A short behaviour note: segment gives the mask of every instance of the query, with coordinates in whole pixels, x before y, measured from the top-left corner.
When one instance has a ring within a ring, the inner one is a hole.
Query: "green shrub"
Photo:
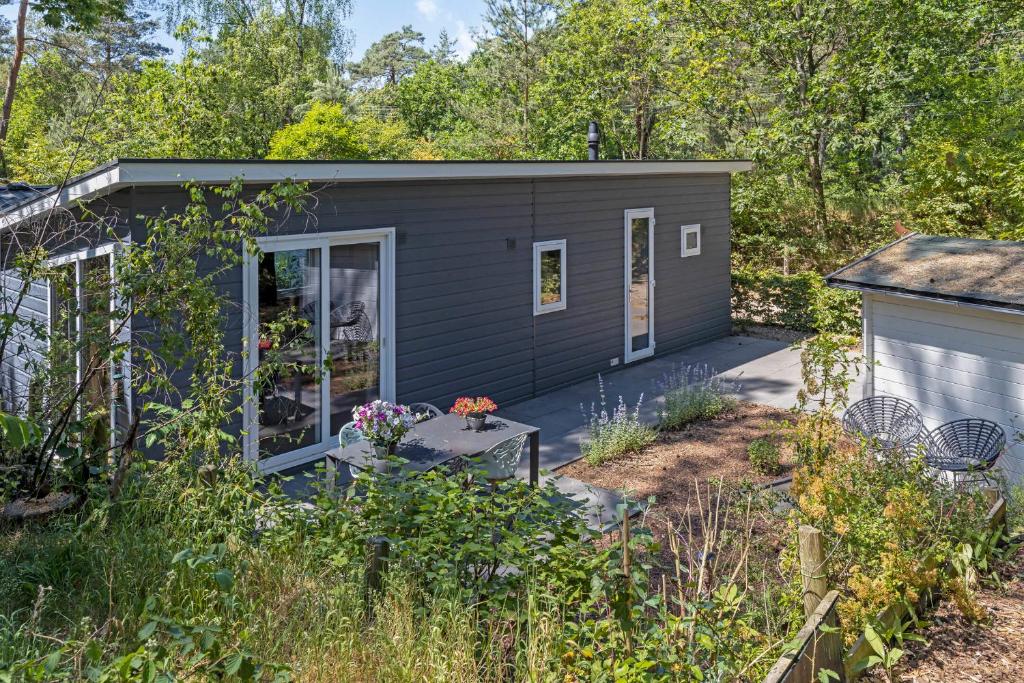
[[[741,324],[760,324],[810,332],[815,331],[860,336],[860,310],[859,295],[854,292],[827,287],[822,277],[815,272],[803,272],[786,275],[774,271],[739,267],[732,271],[732,309],[734,319]]]
[[[590,465],[597,465],[625,454],[639,452],[653,443],[657,437],[657,429],[641,421],[639,414],[643,398],[642,394],[634,410],[630,410],[620,395],[617,407],[610,414],[607,409],[603,380],[599,375],[600,410],[593,403],[589,412],[581,405],[581,410],[586,421],[587,437],[581,441],[581,454]]]
[[[704,363],[703,365],[680,365],[665,376],[661,383],[665,396],[664,404],[659,410],[659,427],[668,430],[677,430],[695,421],[713,419],[736,406],[737,400],[734,394],[739,390],[735,384],[717,377],[714,369]]]
[[[766,475],[776,475],[781,471],[780,452],[778,445],[772,440],[764,438],[758,438],[750,442],[747,451],[751,465],[755,472]]]

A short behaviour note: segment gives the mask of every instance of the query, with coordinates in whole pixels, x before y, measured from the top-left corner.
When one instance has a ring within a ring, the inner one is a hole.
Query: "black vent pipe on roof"
[[[592,121],[589,123],[588,134],[588,160],[593,161],[597,161],[599,157],[600,133],[597,121]]]

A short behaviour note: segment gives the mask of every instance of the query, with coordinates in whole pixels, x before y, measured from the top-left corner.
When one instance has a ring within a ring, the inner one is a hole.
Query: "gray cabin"
[[[281,377],[274,387],[246,398],[243,424],[230,426],[245,436],[245,455],[272,471],[312,460],[332,445],[355,405],[377,397],[409,403],[426,400],[445,409],[460,395],[488,395],[501,405],[524,400],[623,366],[726,335],[730,330],[730,174],[751,169],[748,161],[395,162],[235,161],[120,159],[97,168],[57,188],[9,185],[0,195],[0,232],[57,210],[82,205],[111,222],[130,240],[140,239],[147,217],[183,209],[188,201],[182,183],[223,184],[240,177],[254,190],[287,179],[308,183],[317,201],[260,240],[262,254],[232,271],[223,288],[238,305],[224,315],[231,351],[261,348],[260,324],[288,309],[308,318],[318,339],[298,354],[328,360],[324,378]],[[3,358],[0,395],[8,411],[24,405],[29,380],[19,356]],[[53,257],[80,270],[116,257],[100,240],[55,252]],[[32,283],[24,310],[46,324],[56,302],[47,282]],[[3,287],[20,287],[3,261]],[[247,353],[243,365],[259,364],[259,353]]]

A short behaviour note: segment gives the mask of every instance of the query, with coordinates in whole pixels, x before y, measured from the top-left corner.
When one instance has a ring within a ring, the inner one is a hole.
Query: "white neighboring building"
[[[1024,482],[1024,242],[1016,242],[928,236],[912,233],[828,275],[828,285],[862,292],[864,350],[868,363],[864,395],[891,395],[909,400],[923,413],[927,429],[952,420],[968,417],[984,418],[1000,423],[1006,432],[1009,447],[997,464],[1011,480]]]

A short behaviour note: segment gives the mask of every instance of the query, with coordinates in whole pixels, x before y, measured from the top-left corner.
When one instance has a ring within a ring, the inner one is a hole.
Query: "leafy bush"
[[[747,450],[751,465],[754,471],[766,475],[776,475],[781,471],[780,454],[780,450],[778,446],[774,441],[764,438],[758,438],[750,442]]]
[[[894,638],[902,638],[902,625],[890,630],[877,623],[876,614],[893,605],[907,606],[913,622],[922,597],[936,588],[952,596],[965,615],[975,618],[979,613],[970,588],[968,568],[982,562],[992,544],[980,524],[987,508],[979,493],[952,488],[928,468],[921,454],[910,458],[893,454],[881,457],[865,444],[844,439],[837,413],[847,404],[848,390],[861,358],[849,354],[850,339],[822,333],[804,343],[801,355],[804,386],[799,393],[796,417],[782,426],[800,461],[789,490],[796,503],[792,518],[794,540],[797,524],[809,524],[820,530],[826,542],[828,585],[842,591],[838,611],[848,643],[863,633],[880,643],[875,657],[860,664],[865,666],[880,662],[891,667],[901,650],[898,646],[887,651],[879,638],[892,631]],[[796,575],[798,544],[793,540],[786,554],[789,569]]]
[[[732,271],[732,307],[734,319],[741,324],[761,324],[808,332],[815,331],[858,336],[860,332],[860,303],[858,293],[827,287],[821,276],[813,272],[806,272],[784,275],[775,271],[738,267]]]
[[[704,363],[703,365],[681,365],[665,376],[662,385],[665,395],[664,405],[659,409],[659,424],[662,429],[677,430],[695,421],[712,419],[735,407],[737,401],[734,395],[739,389],[735,384],[716,376],[715,370]]]
[[[611,459],[630,453],[639,452],[654,442],[657,437],[657,429],[642,422],[639,414],[643,398],[642,394],[633,410],[629,409],[620,395],[617,407],[610,413],[608,413],[603,381],[599,375],[600,410],[592,404],[589,414],[581,403],[581,410],[586,421],[587,437],[581,441],[581,453],[589,464],[598,465]]]
[[[472,472],[454,478],[437,473],[398,478],[366,474],[357,481],[358,497],[336,499],[320,496],[314,506],[300,506],[260,484],[249,468],[229,463],[213,481],[183,461],[136,466],[116,504],[100,496],[87,500],[80,514],[0,532],[0,679],[35,681],[120,680],[349,680],[560,680],[567,672],[580,679],[602,679],[612,672],[624,680],[732,678],[771,664],[766,653],[783,640],[760,633],[759,599],[748,601],[728,556],[746,557],[749,528],[718,543],[716,519],[703,520],[702,543],[678,543],[671,549],[678,592],[668,593],[652,581],[651,568],[659,550],[648,530],[627,531],[596,545],[579,516],[570,513],[552,492],[513,481],[492,493]],[[380,592],[368,592],[364,579],[370,538],[387,537],[391,550]]]

